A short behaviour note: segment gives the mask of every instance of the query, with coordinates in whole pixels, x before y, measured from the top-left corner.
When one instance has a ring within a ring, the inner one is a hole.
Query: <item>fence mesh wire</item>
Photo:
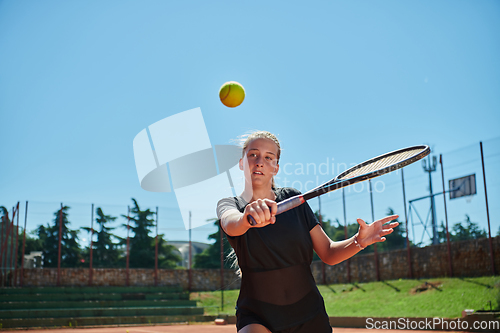
[[[429,173],[424,171],[422,163],[417,162],[405,168],[372,180],[371,197],[369,182],[360,183],[322,196],[309,202],[313,210],[318,211],[321,203],[321,211],[325,219],[331,220],[334,226],[344,226],[344,223],[355,224],[357,217],[369,222],[387,215],[389,208],[400,215],[403,231],[402,235],[406,237],[406,219],[410,242],[415,246],[424,246],[432,244],[434,235],[429,184]],[[445,191],[449,191],[449,180],[474,174],[476,181],[476,195],[451,199],[449,193],[443,193],[441,166],[439,162],[440,151],[433,151],[428,159],[427,168],[434,155],[437,160],[435,170],[430,173],[432,184],[435,212],[436,229],[439,233],[446,222],[444,203],[446,199],[447,215],[449,230],[452,234],[459,230],[455,227],[458,223],[465,227],[474,223],[482,233],[488,233],[488,222],[482,160],[479,142],[453,151],[442,153],[444,175]],[[207,247],[200,243],[211,243],[207,236],[218,231],[217,227],[212,223],[187,231],[176,206],[150,207],[145,203],[138,202],[142,210],[149,208],[154,213],[158,208],[158,234],[171,243],[187,243],[189,239],[200,244],[193,253],[193,256]],[[493,237],[500,234],[500,177],[496,171],[500,169],[500,137],[483,141],[484,162],[491,233]],[[55,213],[62,207],[60,202],[29,201],[27,213],[25,201],[19,204],[19,231],[24,230],[25,218],[28,237],[37,238],[37,231],[40,226],[54,225]],[[90,233],[83,228],[90,228],[92,221],[92,203],[66,202],[62,201],[62,205],[70,207],[68,211],[69,229],[78,230],[79,245],[83,249],[90,247]],[[121,205],[114,205],[94,203],[94,229],[98,229],[95,210],[100,207],[104,213],[117,218],[106,226],[113,228],[112,233],[122,238],[127,238],[127,220],[128,206],[133,206],[132,202]],[[11,259],[16,252],[11,245],[17,236],[13,228],[7,233],[9,222],[2,222],[0,238],[2,252],[1,269],[3,277],[13,271],[15,260]],[[178,264],[187,268],[188,262],[187,251],[185,246],[178,254],[183,258]],[[18,251],[18,264],[21,260],[22,236],[20,232],[17,245]],[[74,266],[88,266],[88,257],[82,257],[82,260]],[[44,263],[33,260],[26,267],[40,267]],[[402,174],[404,172],[406,206],[403,197]],[[8,218],[12,219],[13,208],[4,204],[8,211]],[[156,225],[150,228],[150,236],[156,236]],[[117,246],[125,254],[125,244]],[[97,242],[97,235],[93,234],[93,242]],[[345,212],[342,194],[343,190],[345,198]],[[196,206],[193,208],[192,214],[197,214]],[[125,268],[125,262],[121,260],[120,265]],[[27,246],[25,256],[30,254]],[[14,220],[17,230],[17,216]]]

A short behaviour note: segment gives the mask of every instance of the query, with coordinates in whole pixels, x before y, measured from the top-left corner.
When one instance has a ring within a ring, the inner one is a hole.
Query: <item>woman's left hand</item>
[[[373,244],[377,242],[382,242],[386,240],[385,236],[393,232],[393,228],[397,227],[400,223],[396,222],[384,224],[399,217],[399,215],[391,215],[376,221],[370,224],[366,224],[366,222],[358,218],[357,221],[360,226],[358,233],[357,240],[362,247],[366,247]]]

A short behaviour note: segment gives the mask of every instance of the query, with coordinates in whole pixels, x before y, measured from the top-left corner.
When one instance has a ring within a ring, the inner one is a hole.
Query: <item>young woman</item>
[[[368,225],[361,219],[356,220],[360,226],[358,233],[349,239],[334,243],[324,232],[311,209],[307,203],[276,216],[277,203],[300,193],[292,188],[275,188],[273,178],[279,170],[280,144],[276,137],[268,132],[260,131],[249,135],[243,145],[243,153],[239,165],[245,176],[245,188],[240,196],[220,200],[217,207],[217,213],[222,227],[237,256],[242,275],[241,287],[236,309],[238,332],[244,333],[277,332],[326,333],[332,331],[322,297],[318,290],[310,268],[314,250],[326,264],[333,265],[351,257],[367,246],[385,240],[384,236],[390,234],[399,223],[384,224],[395,219],[397,215],[389,216]],[[256,224],[252,226],[248,221],[248,214],[255,218]]]

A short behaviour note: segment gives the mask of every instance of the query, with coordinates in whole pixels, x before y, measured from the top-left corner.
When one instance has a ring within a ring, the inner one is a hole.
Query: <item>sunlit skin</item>
[[[241,197],[249,203],[241,214],[237,209],[227,210],[221,217],[221,224],[227,234],[231,236],[241,236],[251,228],[261,228],[276,223],[275,215],[277,210],[276,197],[272,188],[272,179],[279,169],[279,164],[277,159],[278,147],[271,139],[259,138],[250,142],[239,163],[240,169],[244,171],[245,179],[245,187]],[[369,224],[361,219],[357,219],[359,226],[358,233],[349,239],[334,242],[328,237],[319,224],[314,227],[310,232],[314,250],[323,262],[329,265],[334,265],[352,257],[361,250],[356,244],[355,239],[362,248],[378,242],[382,242],[386,240],[385,236],[393,232],[394,228],[398,226],[398,222],[387,223],[398,218],[398,215],[391,215]],[[249,333],[271,332],[260,324],[252,324],[246,326],[238,332]],[[253,226],[248,222],[248,215],[252,216],[257,223]]]
[[[275,222],[276,205],[274,201],[276,199],[274,191],[272,189],[272,178],[279,172],[278,155],[278,148],[272,140],[266,139],[256,139],[250,142],[243,156],[239,162],[240,169],[244,171],[245,179],[245,188],[241,196],[246,201],[250,203],[244,211],[253,216],[257,223],[256,227],[262,227]],[[273,212],[272,206],[275,207]]]

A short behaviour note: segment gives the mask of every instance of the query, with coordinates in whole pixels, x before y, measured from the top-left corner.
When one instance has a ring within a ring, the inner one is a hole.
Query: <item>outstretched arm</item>
[[[351,238],[341,241],[335,242],[330,239],[319,225],[313,228],[310,232],[314,249],[323,262],[330,265],[334,265],[352,257],[361,250],[370,245],[377,242],[382,242],[386,240],[385,236],[393,232],[393,228],[397,227],[400,223],[396,222],[386,224],[386,223],[397,218],[399,215],[391,215],[376,221],[370,224],[366,224],[362,219],[356,219],[360,226],[358,233]]]

